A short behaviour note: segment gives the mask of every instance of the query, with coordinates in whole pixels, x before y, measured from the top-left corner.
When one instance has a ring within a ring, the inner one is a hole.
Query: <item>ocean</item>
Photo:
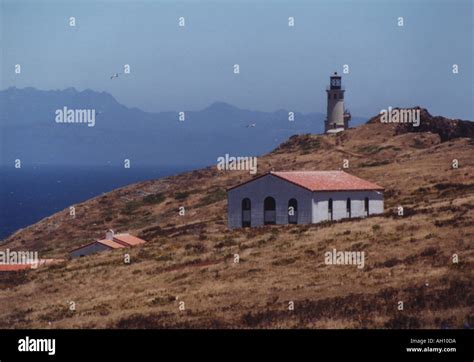
[[[37,166],[22,166],[21,170],[11,167],[0,167],[0,241],[17,230],[32,224],[69,206],[121,187],[141,181],[160,178],[199,168],[202,166],[162,167],[135,167],[128,169],[122,167],[102,166]]]

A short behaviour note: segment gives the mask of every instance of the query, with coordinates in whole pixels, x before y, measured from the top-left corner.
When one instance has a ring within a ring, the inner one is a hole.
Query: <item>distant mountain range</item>
[[[275,112],[263,112],[240,109],[227,103],[217,102],[200,111],[185,111],[185,121],[178,120],[178,111],[153,113],[143,111],[137,108],[129,108],[118,103],[109,93],[90,90],[78,91],[73,88],[45,91],[29,87],[22,89],[12,87],[0,92],[0,164],[13,165],[14,159],[21,159],[24,165],[33,164],[122,165],[125,158],[130,159],[132,165],[199,165],[215,163],[217,158],[227,153],[239,156],[260,155],[271,150],[293,134],[322,133],[325,117],[323,113],[302,114],[296,111],[293,123],[288,120],[288,110],[279,110]],[[96,109],[95,127],[89,127],[85,124],[60,124],[55,122],[55,111],[65,107],[72,109]],[[350,123],[354,126],[364,123],[367,119],[355,117]]]

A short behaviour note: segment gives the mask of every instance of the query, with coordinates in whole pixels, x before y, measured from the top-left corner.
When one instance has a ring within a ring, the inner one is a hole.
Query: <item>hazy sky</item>
[[[319,1],[247,1],[233,0],[205,1],[99,1],[1,0],[1,70],[0,89],[31,86],[42,89],[60,89],[71,87],[109,92],[121,103],[151,111],[202,109],[215,101],[224,101],[243,108],[270,111],[282,108],[304,112],[325,112],[326,102],[325,88],[333,71],[341,72],[344,64],[349,64],[350,74],[342,76],[346,90],[346,105],[356,116],[372,116],[388,106],[425,106],[433,114],[474,120],[473,99],[473,0]],[[109,75],[123,71],[123,64],[131,64],[131,74],[111,80]],[[15,63],[23,67],[20,76],[14,73]],[[233,64],[240,64],[240,75],[233,74]],[[178,27],[178,19],[185,16],[186,27]],[[452,64],[459,64],[459,74],[452,74]],[[69,27],[70,16],[76,17],[76,27]],[[295,27],[288,27],[289,16],[295,17]],[[404,17],[404,27],[396,26],[399,16]]]

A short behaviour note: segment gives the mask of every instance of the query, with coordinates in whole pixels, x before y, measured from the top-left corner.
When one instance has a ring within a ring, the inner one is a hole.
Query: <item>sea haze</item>
[[[168,167],[134,167],[127,169],[122,167],[102,166],[25,166],[20,169],[16,169],[12,167],[0,167],[0,241],[17,230],[37,222],[43,218],[48,216],[72,205],[94,197],[101,194],[136,182],[164,177],[200,167],[196,166]]]
[[[321,113],[302,114],[294,110],[280,110],[273,112],[263,112],[238,108],[224,102],[216,102],[199,111],[175,110],[167,112],[149,113],[136,108],[128,108],[120,104],[108,93],[89,90],[79,91],[73,88],[46,91],[29,88],[19,89],[13,87],[0,92],[0,129],[2,133],[0,159],[1,165],[12,165],[16,159],[21,159],[23,163],[38,164],[90,165],[122,165],[124,159],[130,159],[133,164],[156,164],[174,166],[205,164],[214,164],[217,158],[227,153],[242,156],[256,156],[267,153],[294,134],[313,133],[323,133],[325,114]],[[96,110],[94,125],[56,122],[57,111],[65,108],[72,110]],[[351,127],[365,122],[366,118],[358,118],[353,116]],[[182,111],[185,116],[183,121],[179,121],[178,114]],[[294,121],[289,121],[289,111],[294,112]]]

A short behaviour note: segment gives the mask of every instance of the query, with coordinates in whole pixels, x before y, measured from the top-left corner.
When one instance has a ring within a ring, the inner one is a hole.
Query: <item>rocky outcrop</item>
[[[465,137],[474,138],[474,122],[456,119],[451,119],[439,116],[433,116],[424,108],[416,107],[412,109],[420,110],[420,123],[417,127],[410,123],[399,123],[395,125],[395,134],[402,134],[412,132],[418,133],[425,132],[429,132],[437,134],[440,136],[441,142],[445,142],[457,138]],[[369,120],[367,123],[381,123],[381,116],[377,115]]]

